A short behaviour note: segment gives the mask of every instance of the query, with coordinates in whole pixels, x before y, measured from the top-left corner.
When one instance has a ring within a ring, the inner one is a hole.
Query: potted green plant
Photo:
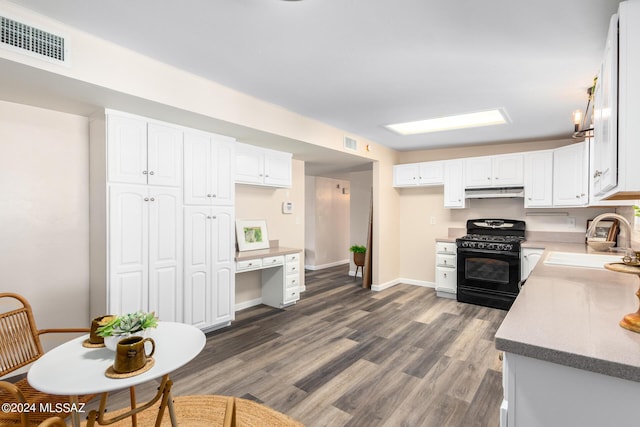
[[[148,332],[148,329],[157,327],[158,321],[154,312],[149,313],[138,311],[138,312],[115,316],[109,316],[102,318],[96,331],[98,336],[104,337],[105,346],[115,351],[115,349],[119,340],[133,335],[146,336]]]
[[[349,250],[353,253],[353,260],[355,265],[358,266],[364,266],[365,260],[366,247],[361,245],[355,245],[351,246]]]

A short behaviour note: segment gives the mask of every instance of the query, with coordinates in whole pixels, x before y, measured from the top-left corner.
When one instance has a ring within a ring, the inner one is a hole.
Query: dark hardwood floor
[[[499,426],[499,408],[502,398],[501,365],[493,343],[494,335],[506,312],[436,297],[434,289],[405,285],[399,285],[381,292],[372,292],[360,287],[361,281],[347,275],[347,265],[306,273],[306,289],[297,305],[281,310],[260,305],[240,312],[231,326],[208,334],[206,347],[194,361],[172,374],[174,395],[213,394],[233,395],[258,401],[287,414],[309,426]],[[117,392],[110,399],[110,409],[128,405],[127,392]],[[139,400],[154,395],[157,382],[142,385],[137,392]]]

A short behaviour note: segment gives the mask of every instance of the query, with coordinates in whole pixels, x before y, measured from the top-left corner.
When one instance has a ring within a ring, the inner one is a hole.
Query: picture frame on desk
[[[269,241],[266,220],[256,220],[236,219],[236,237],[238,245],[238,249],[240,252],[261,249],[269,249]]]

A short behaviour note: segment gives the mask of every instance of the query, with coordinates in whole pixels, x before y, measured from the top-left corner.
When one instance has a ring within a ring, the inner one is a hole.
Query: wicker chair
[[[27,300],[18,294],[10,293],[0,293],[0,311],[12,306],[6,311],[0,313],[0,377],[32,363],[44,354],[39,336],[47,333],[70,332],[89,332],[89,328],[45,329],[39,331],[36,327],[31,307]],[[0,412],[0,426],[9,425],[35,425],[55,416],[67,417],[69,413],[40,412],[42,402],[42,409],[48,404],[57,409],[70,405],[56,405],[70,402],[68,396],[51,395],[37,391],[28,384],[27,379],[23,378],[14,384],[3,382],[4,386],[0,388],[0,402],[21,402],[26,402],[33,406],[37,411],[29,413],[25,418],[21,413]],[[85,403],[92,399],[94,395],[78,396],[79,402]]]

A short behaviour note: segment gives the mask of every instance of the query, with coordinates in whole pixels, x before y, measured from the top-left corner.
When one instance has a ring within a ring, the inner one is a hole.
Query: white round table
[[[32,387],[45,393],[74,396],[89,394],[108,393],[108,392],[133,387],[139,384],[164,376],[184,365],[197,356],[204,347],[207,338],[201,330],[191,325],[171,322],[159,322],[157,328],[151,330],[149,336],[155,340],[154,366],[146,372],[126,378],[110,378],[105,375],[106,370],[114,363],[115,352],[106,348],[86,348],[81,345],[88,335],[76,338],[49,351],[36,361],[28,371],[27,378]]]

